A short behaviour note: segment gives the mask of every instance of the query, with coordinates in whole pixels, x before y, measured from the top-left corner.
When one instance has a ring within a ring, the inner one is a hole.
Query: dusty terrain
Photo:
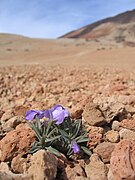
[[[135,179],[135,88],[135,75],[134,71],[135,65],[135,48],[112,42],[108,43],[104,39],[104,43],[93,41],[88,41],[84,39],[63,39],[51,40],[33,39],[12,35],[0,34],[0,115],[0,140],[0,179],[13,179],[44,179],[44,176],[51,180],[53,175],[55,179],[81,179],[108,180]],[[34,137],[33,133],[25,123],[25,114],[28,109],[46,109],[56,104],[60,104],[67,108],[70,112],[72,117],[77,118],[82,118],[85,123],[87,121],[90,140],[89,147],[93,153],[89,162],[80,160],[71,165],[57,159],[53,155],[52,160],[47,164],[39,157],[44,157],[48,159],[50,155],[41,151],[33,156],[28,154],[31,143]],[[38,169],[34,164],[35,161],[39,164]],[[47,171],[43,171],[45,167]]]
[[[114,43],[110,41],[109,44],[105,40],[101,43],[94,40],[90,41],[86,41],[85,39],[63,39],[51,40],[35,39],[27,38],[19,36],[12,35],[0,34],[0,40],[1,38],[0,47],[0,66],[18,65],[33,64],[57,65],[59,64],[67,67],[75,65],[76,66],[87,66],[91,65],[97,67],[112,67],[129,68],[134,68],[135,48],[133,47],[126,46],[120,43]]]

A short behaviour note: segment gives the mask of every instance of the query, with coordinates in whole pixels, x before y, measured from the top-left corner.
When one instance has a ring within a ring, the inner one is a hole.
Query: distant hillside
[[[113,17],[110,17],[96,22],[86,26],[74,31],[68,33],[60,37],[61,38],[77,38],[96,39],[104,39],[114,41],[118,43],[123,42],[128,44],[132,46],[135,42],[135,10],[131,10],[133,11],[128,11],[120,14]]]

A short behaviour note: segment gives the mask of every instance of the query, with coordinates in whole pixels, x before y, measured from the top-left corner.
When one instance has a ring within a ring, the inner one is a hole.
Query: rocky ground
[[[0,68],[0,179],[5,180],[15,179],[16,180],[26,180],[28,179],[41,180],[45,179],[50,180],[70,179],[81,180],[123,180],[121,179],[131,180],[135,180],[135,72],[122,69],[110,68],[98,68],[90,66],[84,67],[75,66],[71,67],[65,67],[61,65],[54,66],[36,65],[27,65],[25,66],[12,66]],[[53,155],[43,150],[41,150],[32,155],[28,154],[31,145],[34,140],[34,132],[27,126],[25,119],[25,114],[28,109],[46,109],[51,107],[56,104],[60,104],[69,110],[73,119],[82,118],[83,122],[87,122],[90,140],[88,144],[89,147],[93,153],[90,159],[85,160],[81,159],[74,162],[70,162],[64,158],[58,159]]]

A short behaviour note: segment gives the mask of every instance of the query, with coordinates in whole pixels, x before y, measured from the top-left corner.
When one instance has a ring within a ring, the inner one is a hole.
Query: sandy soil
[[[130,81],[134,76],[135,58],[135,47],[124,47],[123,45],[110,42],[109,46],[105,41],[102,45],[100,41],[90,41],[83,39],[59,39],[55,40],[37,39],[33,39],[15,35],[5,34],[0,34],[0,102],[1,100],[0,106],[2,109],[6,107],[12,107],[20,103],[19,99],[23,98],[22,104],[26,104],[28,105],[31,100],[31,103],[45,99],[45,104],[49,107],[57,103],[61,103],[66,106],[70,106],[71,102],[71,107],[75,107],[76,102],[80,103],[84,99],[86,99],[90,96],[97,95],[95,91],[99,90],[100,95],[100,87],[109,86],[113,87],[114,83],[121,86],[123,80],[117,81],[117,77],[121,76],[121,72],[123,77],[128,76],[126,82]],[[79,86],[79,94],[76,98],[73,90],[71,90]],[[34,91],[38,91],[38,87],[41,92],[40,98],[38,99],[37,93],[33,95]],[[62,101],[65,97],[70,98],[66,101]],[[78,100],[78,96],[83,97]],[[42,88],[45,93],[42,94]],[[82,89],[80,91],[80,83]],[[54,88],[56,92],[53,94]],[[74,98],[75,96],[75,102],[73,104]],[[85,95],[85,98],[82,96]]]
[[[115,67],[129,68],[134,68],[135,64],[135,47],[124,47],[120,44],[115,44],[111,41],[109,45],[104,42],[104,46],[102,43],[93,41],[87,41],[84,39],[75,40],[71,39],[59,39],[55,40],[37,39],[32,39],[14,35],[9,35],[1,34],[0,37],[1,40],[0,45],[0,66],[14,65],[35,64],[56,65],[60,64],[61,65],[68,66],[73,65],[86,66],[90,65],[98,67]]]

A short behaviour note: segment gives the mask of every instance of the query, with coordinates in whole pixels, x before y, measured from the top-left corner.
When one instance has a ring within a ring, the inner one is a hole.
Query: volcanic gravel
[[[84,105],[88,98],[93,99],[96,97],[111,96],[116,94],[123,95],[135,95],[135,73],[131,72],[121,69],[106,68],[84,67],[66,67],[58,65],[59,66],[53,66],[33,65],[25,66],[13,66],[0,68],[0,107],[1,111],[5,111],[19,105],[25,105],[34,108],[38,109],[42,108],[44,109],[52,106],[56,104],[60,104],[70,109],[73,109]]]

